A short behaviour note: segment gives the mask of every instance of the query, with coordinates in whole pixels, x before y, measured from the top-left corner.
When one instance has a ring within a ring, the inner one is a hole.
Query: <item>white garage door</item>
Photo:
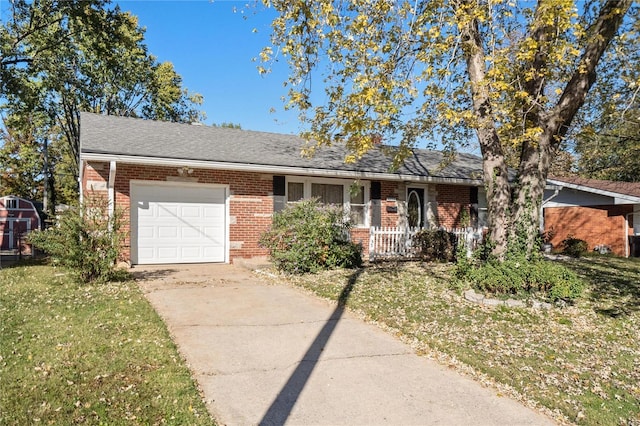
[[[225,188],[205,186],[181,186],[133,183],[131,188],[132,262],[138,264],[225,262],[226,223]]]

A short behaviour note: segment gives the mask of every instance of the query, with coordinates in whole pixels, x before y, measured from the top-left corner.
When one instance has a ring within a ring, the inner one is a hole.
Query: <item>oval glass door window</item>
[[[419,194],[414,190],[409,193],[407,205],[408,217],[408,226],[412,227],[422,226],[421,209],[421,202]]]

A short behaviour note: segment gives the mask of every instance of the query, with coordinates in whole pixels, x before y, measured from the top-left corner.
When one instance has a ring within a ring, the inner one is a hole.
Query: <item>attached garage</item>
[[[141,182],[131,181],[131,244],[132,264],[152,264],[222,262],[227,262],[227,221],[228,213],[226,200],[228,191],[226,187],[216,185],[150,182]]]

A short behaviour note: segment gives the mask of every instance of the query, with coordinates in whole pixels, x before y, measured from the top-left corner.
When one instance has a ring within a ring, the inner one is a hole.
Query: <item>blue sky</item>
[[[286,64],[277,64],[272,73],[265,76],[260,76],[256,68],[259,63],[252,61],[269,42],[270,24],[275,12],[260,7],[246,8],[247,1],[220,1],[194,0],[152,1],[148,0],[114,1],[124,11],[129,11],[138,17],[140,26],[146,27],[145,39],[150,52],[162,62],[170,61],[181,76],[185,87],[204,96],[203,109],[207,116],[206,124],[229,122],[241,125],[243,129],[283,133],[299,133],[302,128],[294,111],[285,112],[280,98],[287,93],[282,84],[287,76]]]

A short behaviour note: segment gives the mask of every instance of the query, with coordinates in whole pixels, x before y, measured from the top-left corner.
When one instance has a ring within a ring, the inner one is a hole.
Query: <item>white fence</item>
[[[418,256],[418,248],[414,246],[413,242],[415,234],[425,228],[415,227],[370,227],[369,250],[369,255],[370,261],[385,259],[404,258],[409,259]],[[462,243],[466,248],[468,257],[471,253],[482,239],[482,229],[462,228],[447,229],[443,228],[448,232],[453,233],[456,237],[458,245]]]

